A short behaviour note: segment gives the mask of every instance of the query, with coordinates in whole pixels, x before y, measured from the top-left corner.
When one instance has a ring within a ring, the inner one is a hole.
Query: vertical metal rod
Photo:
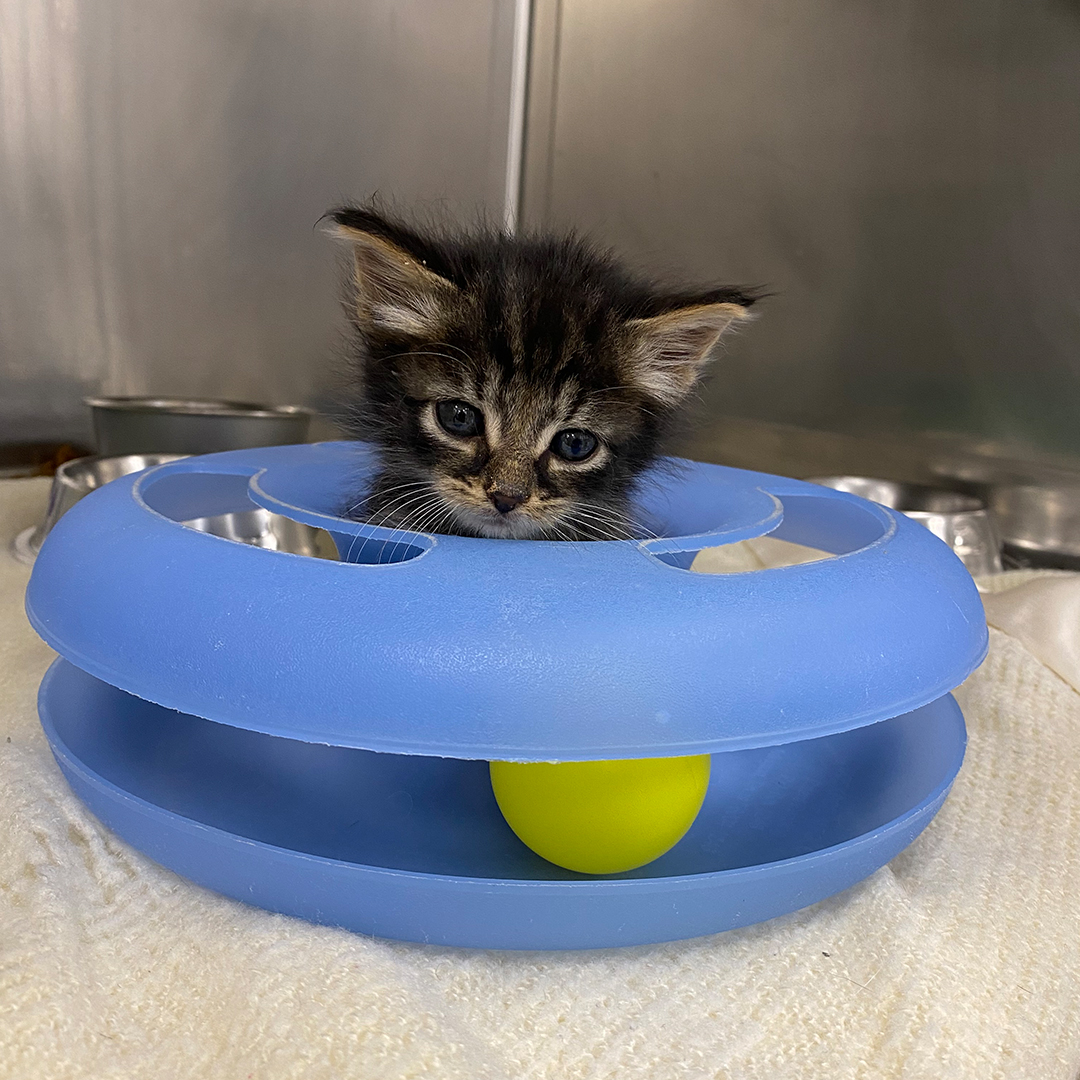
[[[504,227],[511,235],[518,229],[525,143],[526,103],[528,87],[530,39],[532,16],[532,0],[515,0],[514,20],[505,190],[504,197]]]

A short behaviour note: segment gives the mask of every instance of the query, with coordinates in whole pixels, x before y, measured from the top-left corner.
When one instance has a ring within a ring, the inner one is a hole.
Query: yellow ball
[[[491,783],[498,805],[513,831],[530,849],[560,867],[591,874],[612,874],[645,865],[671,849],[683,836],[696,818],[704,799],[710,775],[710,755],[680,757],[556,763],[523,763],[496,761],[490,763]]]

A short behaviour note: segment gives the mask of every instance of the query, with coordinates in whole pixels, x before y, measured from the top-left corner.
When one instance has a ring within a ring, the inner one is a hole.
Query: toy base
[[[53,753],[76,793],[103,822],[143,853],[199,884],[263,908],[378,936],[446,945],[507,949],[567,949],[634,945],[699,936],[757,922],[812,904],[863,879],[909,845],[939,809],[962,762],[966,733],[959,708],[949,695],[911,713],[849,732],[800,742],[714,755],[709,793],[694,827],[674,849],[647,867],[610,878],[592,878],[559,869],[523,847],[498,813],[484,762],[376,753],[272,737],[164,709],[101,682],[60,659],[42,682],[38,709]]]

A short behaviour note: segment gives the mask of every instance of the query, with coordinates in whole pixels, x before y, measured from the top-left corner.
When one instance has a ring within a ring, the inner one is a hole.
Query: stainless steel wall
[[[79,399],[88,392],[222,396],[282,403],[317,399],[340,325],[331,242],[312,227],[321,212],[346,197],[363,198],[378,190],[405,207],[458,217],[503,213],[514,6],[512,0],[0,0],[0,441],[84,433],[87,422]]]
[[[1072,0],[582,0],[537,0],[525,196],[527,221],[581,225],[649,267],[676,268],[703,280],[765,283],[779,293],[762,306],[762,319],[727,349],[705,397],[705,427],[693,446],[704,455],[724,413],[849,432],[944,430],[991,437],[1023,448],[1080,454],[1080,4]]]
[[[1065,0],[535,0],[524,196],[527,221],[585,226],[650,268],[670,268],[704,280],[763,282],[777,291],[756,325],[730,346],[707,393],[696,451],[705,455],[724,413],[849,432],[944,430],[1009,441],[1022,448],[1080,452],[1080,3]],[[318,400],[340,326],[329,242],[311,224],[333,202],[379,189],[402,205],[457,217],[504,212],[516,0],[66,0],[0,0],[0,440],[85,432],[80,398],[88,392],[228,395],[279,402]]]

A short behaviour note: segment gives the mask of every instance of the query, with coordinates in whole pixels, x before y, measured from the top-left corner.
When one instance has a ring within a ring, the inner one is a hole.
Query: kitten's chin
[[[493,512],[489,513],[459,504],[454,507],[455,523],[463,534],[489,539],[535,540],[550,538],[548,529],[533,517],[515,510],[505,515],[499,515]]]
[[[545,529],[540,523],[529,517],[512,512],[511,514],[498,518],[483,516],[476,514],[460,515],[468,526],[473,529],[481,538],[500,539],[533,540],[545,538]]]

